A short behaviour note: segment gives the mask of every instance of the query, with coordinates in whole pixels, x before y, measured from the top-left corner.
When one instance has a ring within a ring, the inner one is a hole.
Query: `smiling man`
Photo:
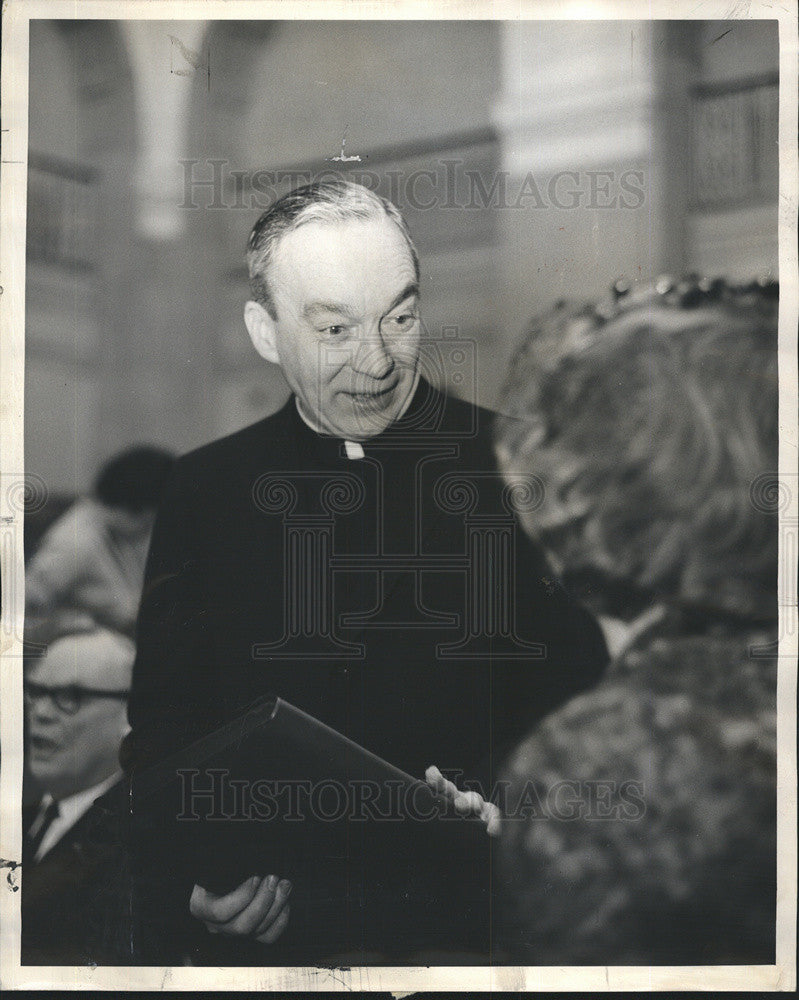
[[[156,521],[140,615],[130,717],[133,732],[125,753],[133,769],[142,768],[239,716],[259,695],[277,694],[410,774],[419,776],[484,822],[487,834],[497,833],[499,809],[489,801],[493,778],[504,754],[542,715],[599,678],[607,656],[595,621],[555,583],[539,553],[515,526],[514,498],[494,469],[490,414],[473,404],[445,397],[424,378],[417,253],[396,207],[359,185],[341,181],[301,187],[275,203],[255,225],[247,247],[252,296],[244,320],[257,353],[282,369],[293,396],[277,414],[179,460]],[[348,826],[341,855],[311,850],[289,870],[258,870],[219,896],[202,887],[188,862],[195,827],[160,818],[162,837],[139,851],[137,899],[142,910],[133,960],[225,964],[389,963],[412,961],[426,947],[446,947],[446,961],[488,962],[490,940],[459,931],[455,858],[440,857],[423,871],[401,836],[392,864],[376,863],[371,852],[385,830],[355,820]],[[489,866],[485,858],[484,889],[472,926],[483,926],[489,911]],[[298,820],[318,821],[321,806],[310,789],[310,814],[299,808]],[[263,761],[263,779],[276,778],[275,762]],[[268,839],[274,829],[261,822],[255,836]],[[322,895],[327,908],[313,910],[310,901]],[[417,842],[424,845],[424,823],[416,823]]]
[[[348,218],[345,200],[338,206],[319,200],[296,210],[310,194],[303,188],[263,216],[251,235],[248,254],[254,297],[245,307],[245,321],[256,350],[269,362],[280,365],[292,390],[302,419],[317,432],[358,442],[378,435],[401,417],[410,404],[417,385],[420,338],[418,259],[400,214],[388,203],[379,215],[364,189],[347,189],[352,216]]]

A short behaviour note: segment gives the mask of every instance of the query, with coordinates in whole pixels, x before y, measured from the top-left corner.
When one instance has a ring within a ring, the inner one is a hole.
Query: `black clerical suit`
[[[364,458],[348,459],[343,441],[314,433],[299,416],[293,397],[277,414],[180,459],[163,500],[153,534],[138,627],[138,650],[130,702],[129,766],[140,769],[234,718],[259,695],[275,693],[419,778],[430,763],[480,781],[487,794],[503,753],[549,710],[597,680],[608,658],[597,624],[551,577],[540,553],[515,525],[512,502],[535,503],[535,487],[511,495],[496,472],[488,411],[444,396],[421,380],[407,413],[385,432],[363,443]],[[244,942],[231,942],[227,959],[204,958],[196,933],[210,937],[187,913],[192,872],[181,870],[176,844],[191,833],[184,824],[173,837],[167,817],[162,833],[164,857],[156,860],[158,836],[139,849],[140,942],[133,959],[175,961],[168,949],[187,949],[195,961],[254,961]],[[260,964],[287,962],[292,923],[301,924],[302,893],[295,885],[290,925],[283,944],[255,947]],[[165,930],[154,930],[153,911],[164,920]],[[146,876],[148,866],[162,873],[154,882]]]

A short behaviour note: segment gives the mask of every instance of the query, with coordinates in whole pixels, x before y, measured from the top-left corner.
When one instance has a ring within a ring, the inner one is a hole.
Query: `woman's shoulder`
[[[699,705],[713,705],[717,711],[736,714],[773,709],[776,703],[777,659],[775,655],[775,633],[769,628],[753,625],[717,634],[709,633],[699,635],[653,634],[627,650],[613,662],[608,672],[607,683],[627,688],[631,694],[636,691],[643,697],[682,696]]]

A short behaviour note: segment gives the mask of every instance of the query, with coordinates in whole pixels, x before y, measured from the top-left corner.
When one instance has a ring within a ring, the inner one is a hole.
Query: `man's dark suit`
[[[495,471],[488,412],[444,396],[421,381],[407,414],[384,433],[363,443],[365,458],[349,461],[341,441],[314,434],[299,417],[293,399],[275,415],[180,459],[164,498],[153,535],[138,628],[138,651],[130,703],[129,764],[139,769],[233,718],[261,694],[276,693],[419,778],[430,763],[481,779],[487,792],[503,753],[549,710],[597,680],[608,658],[597,624],[549,576],[542,556],[515,526],[509,495]],[[151,904],[172,928],[156,932],[149,916],[142,919],[140,957],[180,940],[176,913],[186,916],[192,877],[172,859],[155,867],[175,875],[169,887],[160,880]],[[140,877],[142,913],[148,910],[146,864]],[[278,949],[263,948],[261,962],[280,961]],[[166,896],[176,902],[174,912],[162,904]],[[296,893],[291,907],[303,906]]]
[[[126,930],[123,870],[124,866],[123,845],[116,829],[93,807],[81,816],[39,861],[35,863],[27,833],[40,809],[38,803],[23,810],[23,870],[21,908],[21,964],[26,965],[61,965],[118,964],[125,959],[123,946]]]

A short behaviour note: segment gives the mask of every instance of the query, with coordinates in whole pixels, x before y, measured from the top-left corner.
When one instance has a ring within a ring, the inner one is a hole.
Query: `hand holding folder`
[[[285,930],[290,917],[289,895],[292,887],[290,882],[273,874],[264,877],[253,876],[224,896],[215,896],[200,886],[195,884],[189,903],[191,915],[203,922],[210,933],[251,938],[263,944],[273,944]]]
[[[499,824],[495,808],[469,793],[462,794],[434,768],[429,769],[429,783],[413,777],[280,698],[260,699],[237,719],[150,769],[132,776],[132,798],[145,845],[174,835],[181,864],[198,888],[192,894],[194,913],[216,932],[267,938],[280,918],[289,932],[283,937],[334,940],[343,948],[368,941],[381,950],[415,939],[416,947],[427,945],[432,937],[474,947],[475,927],[481,948],[487,937],[490,860],[486,826]],[[293,884],[291,918],[285,900],[276,914],[277,889],[271,890],[266,877],[273,874]]]
[[[291,882],[273,874],[265,877],[253,876],[224,896],[215,896],[200,886],[195,884],[190,901],[190,911],[195,918],[202,920],[209,932],[233,936],[246,936],[265,944],[273,944],[285,930],[290,918],[289,896],[292,888]],[[500,818],[499,810],[494,804],[485,802],[476,792],[460,792],[454,783],[445,779],[437,767],[431,766],[426,773],[426,779],[432,790],[448,799],[457,811],[465,815],[477,815],[485,822],[488,835],[499,834]]]

